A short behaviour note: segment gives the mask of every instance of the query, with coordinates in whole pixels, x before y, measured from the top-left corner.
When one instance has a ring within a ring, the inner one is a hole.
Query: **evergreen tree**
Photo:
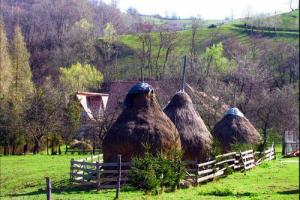
[[[32,93],[33,89],[32,75],[29,63],[29,58],[30,56],[26,47],[26,45],[20,28],[18,25],[15,27],[15,31],[12,46],[12,83],[11,87],[12,91],[12,96],[14,100],[17,104],[20,103],[24,102],[25,97],[29,94]]]
[[[8,92],[11,82],[12,79],[11,62],[10,56],[8,50],[8,43],[6,35],[6,33],[3,21],[0,18],[0,98],[2,98],[6,96]]]

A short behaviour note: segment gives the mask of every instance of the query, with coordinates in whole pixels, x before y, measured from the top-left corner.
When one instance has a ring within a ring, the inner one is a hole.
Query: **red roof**
[[[123,102],[129,90],[132,86],[139,81],[117,81],[111,83],[108,101],[106,111],[108,113],[120,112],[122,107]],[[180,85],[180,81],[176,80],[166,80],[162,81],[144,81],[149,84],[153,87],[157,97],[158,101],[162,107],[166,106],[175,93],[179,91]],[[214,109],[212,105],[218,102],[224,105],[220,108],[219,112],[223,115],[229,107],[229,106],[219,101],[218,97],[210,96],[203,92],[198,91],[194,90],[191,86],[187,84],[186,91],[191,97],[194,103],[200,103],[203,108],[210,112],[214,112]]]

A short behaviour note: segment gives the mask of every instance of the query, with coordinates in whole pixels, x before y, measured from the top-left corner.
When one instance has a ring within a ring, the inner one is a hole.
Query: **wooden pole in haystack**
[[[144,83],[144,62],[141,67],[141,82]]]
[[[182,80],[181,91],[184,92],[185,85],[185,81],[186,67],[186,54],[183,58],[183,63],[182,76]]]

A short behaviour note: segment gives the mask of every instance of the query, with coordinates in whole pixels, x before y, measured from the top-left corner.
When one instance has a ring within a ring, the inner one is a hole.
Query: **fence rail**
[[[230,169],[234,171],[241,170],[247,171],[260,164],[264,160],[268,161],[276,159],[274,143],[273,146],[262,152],[254,152],[251,148],[251,150],[236,152],[232,152],[216,156],[215,159],[203,163],[199,163],[196,161],[185,161],[186,165],[186,179],[192,180],[194,184],[197,184],[209,181],[222,176],[226,174],[226,170]],[[132,163],[126,162],[121,162],[121,156],[119,162],[113,163],[103,163],[102,154],[96,156],[92,156],[88,158],[79,160],[71,159],[70,176],[70,180],[72,183],[89,184],[93,185],[98,189],[117,188],[127,183],[128,179],[128,174]]]

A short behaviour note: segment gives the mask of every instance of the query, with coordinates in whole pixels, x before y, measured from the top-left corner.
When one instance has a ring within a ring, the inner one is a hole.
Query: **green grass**
[[[133,200],[142,199],[170,200],[177,199],[189,199],[191,200],[202,199],[269,199],[288,200],[299,199],[299,163],[290,163],[281,161],[298,161],[298,158],[293,158],[283,159],[278,156],[277,160],[266,162],[250,171],[246,173],[236,172],[226,177],[200,186],[187,189],[181,189],[174,193],[166,193],[156,196],[144,196],[142,192],[133,190],[128,188],[121,191],[121,199],[129,199]],[[36,155],[28,155],[24,156],[16,156],[0,157],[1,165],[1,174],[0,181],[1,185],[0,194],[0,199],[45,199],[45,176],[51,177],[53,184],[53,199],[113,199],[115,195],[115,190],[105,190],[97,192],[95,189],[70,186],[69,181],[69,162],[73,156],[75,159],[85,157],[84,155],[64,155],[58,156]],[[279,153],[282,150],[277,147]]]
[[[298,22],[299,16],[298,11],[291,12],[269,17],[270,18],[275,17],[280,18],[278,28],[282,29],[276,32],[268,30],[258,30],[254,29],[253,32],[237,26],[237,24],[243,24],[243,21],[236,21],[222,25],[217,28],[200,28],[196,37],[196,48],[200,55],[202,53],[206,50],[204,46],[205,41],[210,40],[215,35],[229,36],[238,39],[245,45],[249,44],[250,38],[253,36],[258,35],[274,42],[278,41],[298,44],[299,37],[299,33],[294,30],[299,30]],[[118,60],[118,70],[116,76],[117,79],[139,78],[141,62],[135,54],[130,56],[121,56]],[[174,57],[179,61],[174,63],[169,63],[171,68],[166,70],[167,72],[174,71],[178,68],[180,70],[174,74],[181,72],[180,61],[182,55],[189,55],[192,31],[190,30],[177,31],[177,43],[173,53]],[[137,52],[141,50],[141,41],[137,35],[122,35],[120,38],[120,42]],[[159,33],[151,33],[152,39],[152,55],[156,56],[158,51],[159,41]],[[164,49],[158,62],[161,63],[164,57]],[[148,77],[148,69],[145,69],[145,76]]]

